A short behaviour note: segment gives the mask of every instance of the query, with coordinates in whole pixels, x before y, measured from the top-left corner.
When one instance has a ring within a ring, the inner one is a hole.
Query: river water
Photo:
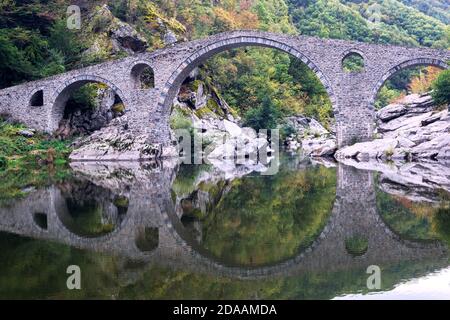
[[[303,299],[450,298],[450,265],[446,247],[450,240],[450,195],[440,190],[421,190],[422,197],[410,197],[415,190],[398,193],[375,172],[365,171],[327,161],[317,162],[282,153],[278,173],[266,176],[261,165],[235,167],[231,164],[178,165],[167,161],[155,164],[123,163],[102,164],[88,163],[74,163],[71,170],[55,182],[0,196],[0,298],[80,299],[85,298],[132,299]],[[78,266],[81,273],[81,290],[68,290],[67,283],[69,266]]]

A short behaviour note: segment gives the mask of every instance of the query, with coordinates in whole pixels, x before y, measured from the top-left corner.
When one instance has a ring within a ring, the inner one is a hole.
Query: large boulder
[[[289,150],[297,150],[301,148],[303,154],[313,157],[332,157],[337,149],[336,136],[325,128],[315,119],[306,117],[302,115],[288,117],[284,121],[284,125],[291,128],[294,132],[286,139],[285,143]]]
[[[153,144],[148,141],[148,135],[144,134],[137,134],[129,130],[127,116],[114,119],[109,125],[95,132],[91,135],[77,140],[74,144],[74,149],[69,158],[73,161],[125,161],[148,160],[152,160],[166,156],[177,156],[176,152],[172,149],[169,154],[165,154],[162,146],[158,144]]]
[[[338,160],[355,158],[361,161],[366,161],[376,159],[389,160],[450,159],[450,116],[448,110],[439,110],[434,106],[431,96],[414,94],[405,97],[401,100],[382,109],[377,113],[378,123],[377,129],[379,138],[373,141],[355,144],[354,146],[345,147],[337,152],[335,156]]]
[[[399,144],[397,139],[377,139],[372,141],[359,143],[338,150],[335,154],[335,159],[356,159],[360,161],[366,161],[370,159],[386,159],[394,154],[394,150]]]

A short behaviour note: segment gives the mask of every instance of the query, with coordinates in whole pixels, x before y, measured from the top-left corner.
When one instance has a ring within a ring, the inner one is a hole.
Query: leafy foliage
[[[450,104],[450,70],[446,70],[441,73],[437,78],[432,87],[434,91],[433,91],[432,95],[436,103],[440,105]]]

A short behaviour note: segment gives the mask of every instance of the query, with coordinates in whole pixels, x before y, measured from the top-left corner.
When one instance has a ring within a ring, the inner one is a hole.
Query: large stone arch
[[[178,65],[175,70],[168,79],[162,91],[158,104],[158,108],[163,114],[167,114],[180,86],[192,70],[212,56],[227,50],[248,46],[255,46],[278,49],[299,59],[309,67],[317,76],[325,88],[332,103],[333,107],[337,112],[336,105],[335,94],[332,88],[331,83],[328,78],[320,68],[304,53],[294,47],[270,38],[270,34],[266,37],[258,35],[238,36],[231,34],[229,38],[214,40],[207,45],[196,51]]]
[[[369,102],[371,108],[374,108],[374,105],[379,92],[385,83],[397,73],[408,68],[419,66],[432,66],[441,68],[445,70],[450,68],[448,64],[442,60],[438,59],[423,57],[425,58],[417,58],[404,61],[398,64],[394,67],[388,70],[378,81],[372,91]]]
[[[93,75],[81,75],[73,77],[66,81],[56,89],[52,96],[50,103],[51,111],[50,113],[48,127],[49,125],[48,131],[52,132],[57,129],[59,122],[62,118],[64,113],[64,109],[67,102],[70,97],[71,93],[78,89],[84,85],[90,83],[102,83],[106,85],[113,90],[122,100],[126,107],[128,105],[126,97],[123,93],[115,84],[105,78]]]

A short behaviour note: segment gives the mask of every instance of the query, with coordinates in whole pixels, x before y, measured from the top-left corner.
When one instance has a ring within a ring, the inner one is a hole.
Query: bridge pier
[[[369,103],[367,97],[366,88],[356,85],[352,85],[350,81],[344,88],[338,88],[336,96],[336,109],[338,110],[335,114],[337,142],[339,148],[361,142],[371,141],[374,137],[375,119],[375,110]]]

